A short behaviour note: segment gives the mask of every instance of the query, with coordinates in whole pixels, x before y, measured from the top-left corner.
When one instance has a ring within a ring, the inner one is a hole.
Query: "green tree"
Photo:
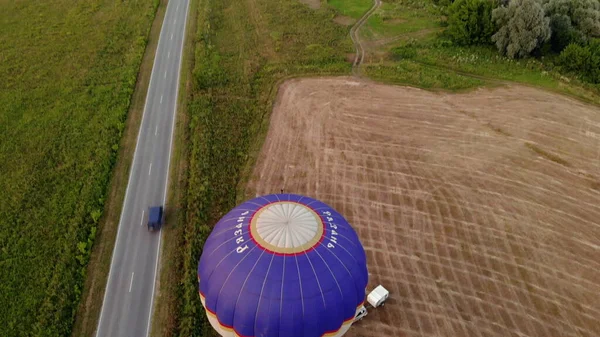
[[[497,1],[485,0],[456,0],[449,8],[448,28],[447,33],[455,43],[463,45],[482,44],[491,43],[491,38],[495,31],[495,27],[492,21],[492,11],[497,4]]]
[[[543,5],[546,16],[550,18],[553,37],[551,41],[553,49],[559,52],[571,43],[585,44],[589,38],[600,37],[600,2],[597,0],[543,0]]]
[[[550,39],[551,31],[549,23],[550,21],[544,14],[544,10],[541,3],[536,0],[513,0],[506,6],[502,6],[493,10],[492,15],[492,19],[499,29],[492,37],[492,41],[494,42],[501,53],[511,58],[522,57],[526,57],[534,50]]]
[[[587,70],[588,80],[593,83],[597,84],[600,83],[600,39],[592,39],[587,47],[590,51],[589,69]]]
[[[572,43],[580,44],[584,44],[585,37],[577,30],[572,26],[571,20],[568,16],[564,15],[554,15],[550,17],[550,25],[552,33],[551,37],[550,42],[552,49],[556,52],[561,52],[567,46]]]
[[[597,0],[543,0],[543,5],[546,15],[549,17],[560,15],[565,16],[569,18],[574,29],[580,32],[587,37],[600,37],[600,2]]]

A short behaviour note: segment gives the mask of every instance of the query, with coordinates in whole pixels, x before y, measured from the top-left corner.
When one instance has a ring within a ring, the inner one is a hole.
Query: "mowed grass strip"
[[[103,209],[107,188],[144,49],[158,0],[118,1],[99,0],[89,1],[0,1],[0,47],[0,189],[3,198],[0,205],[0,336],[66,336],[70,333],[85,274],[85,268]]]

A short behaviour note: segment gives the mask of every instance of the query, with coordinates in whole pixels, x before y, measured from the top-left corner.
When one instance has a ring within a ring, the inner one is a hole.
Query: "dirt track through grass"
[[[371,310],[368,316],[349,331],[348,336],[453,336],[540,336],[591,337],[600,335],[600,199],[600,114],[598,108],[538,90],[519,86],[497,89],[482,89],[466,94],[436,94],[418,89],[380,85],[349,78],[294,79],[283,84],[272,117],[268,135],[248,189],[259,195],[275,192],[280,188],[324,200],[346,216],[356,229],[367,252],[370,275],[369,290],[381,283],[391,291],[391,298],[385,307]]]
[[[353,64],[353,74],[358,75],[360,65],[361,65],[364,59],[365,54],[365,50],[361,41],[359,33],[360,29],[373,13],[378,9],[381,4],[381,0],[374,0],[373,5],[353,26],[350,31],[350,36],[355,46],[356,51],[356,55]]]

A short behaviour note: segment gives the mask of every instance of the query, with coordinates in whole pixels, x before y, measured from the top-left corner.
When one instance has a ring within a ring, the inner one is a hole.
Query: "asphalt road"
[[[174,126],[181,60],[189,0],[169,0],[158,43],[143,115],[119,225],[100,317],[95,337],[143,337],[149,334],[160,249],[161,232],[148,232],[146,224],[149,207],[165,203]]]

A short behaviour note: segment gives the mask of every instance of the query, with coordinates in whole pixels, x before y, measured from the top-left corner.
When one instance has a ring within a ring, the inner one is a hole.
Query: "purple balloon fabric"
[[[344,324],[351,323],[358,307],[363,306],[368,278],[365,251],[356,233],[343,216],[323,202],[304,196],[292,194],[272,194],[247,201],[234,208],[217,223],[205,244],[198,266],[199,292],[208,316],[216,319],[223,330],[232,331],[238,336],[291,337],[317,337],[336,334]]]

